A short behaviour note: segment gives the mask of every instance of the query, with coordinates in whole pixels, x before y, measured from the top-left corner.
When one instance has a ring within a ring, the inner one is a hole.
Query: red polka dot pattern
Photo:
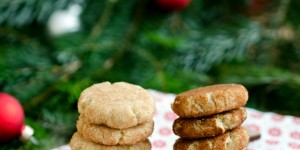
[[[152,145],[153,145],[154,148],[164,148],[166,146],[166,142],[163,140],[154,140]]]
[[[179,117],[173,112],[169,111],[170,112],[166,112],[164,116],[165,120],[168,121],[172,122],[177,118]]]
[[[262,113],[254,112],[255,113],[251,113],[250,116],[250,117],[255,118],[262,118],[263,116],[263,114]]]
[[[278,145],[279,143],[279,141],[277,140],[266,140],[266,143],[270,145]]]
[[[269,131],[270,136],[273,136],[277,137],[281,135],[281,130],[278,128],[270,128]]]
[[[293,122],[298,125],[300,125],[300,118],[293,118]]]
[[[292,131],[290,135],[291,137],[291,138],[295,139],[299,139],[300,141],[300,132],[298,131],[293,131],[293,133]]]
[[[280,122],[283,121],[284,117],[285,116],[275,114],[273,115],[272,115],[271,119],[276,122]]]
[[[246,126],[248,127],[247,128],[252,130],[255,131],[259,132],[260,131],[260,127],[258,125],[254,124],[250,124]]]
[[[248,149],[257,150],[257,149],[268,150],[285,150],[300,149],[300,118],[289,116],[282,115],[268,112],[262,112],[249,108],[245,108],[247,109],[248,117],[243,124],[245,126],[249,129],[260,132],[261,134],[261,138],[255,141],[248,144]]]
[[[291,143],[288,144],[290,148],[299,150],[300,148],[300,143],[289,142]]]
[[[159,129],[159,134],[163,136],[168,136],[172,134],[172,129],[171,129],[168,127],[163,127]]]

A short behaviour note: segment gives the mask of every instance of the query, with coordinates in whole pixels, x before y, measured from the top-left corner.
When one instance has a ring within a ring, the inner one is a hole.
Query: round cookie
[[[146,90],[139,86],[123,82],[117,82],[112,84],[109,82],[104,82],[102,83],[96,84],[86,89],[81,93],[78,103],[78,109],[79,113],[87,117],[87,119],[90,123],[97,124],[102,124],[109,127],[119,129],[123,129],[131,127],[148,122],[148,121],[152,120],[153,114],[155,110],[155,101],[152,95]]]
[[[249,139],[249,137],[246,131],[243,127],[237,127],[237,128],[233,130],[217,136],[216,137],[199,139],[192,140],[184,139],[181,138],[177,140],[176,141],[174,145],[174,150],[224,150],[240,150],[245,149],[248,143]]]
[[[246,119],[247,115],[245,108],[240,108],[236,109],[211,116],[203,118],[179,118],[174,121],[173,128],[174,133],[179,136],[183,138],[190,139],[199,138],[210,137],[225,133],[226,131],[231,130],[238,126],[242,124],[245,119]]]
[[[184,92],[176,96],[174,103],[172,105],[172,109],[177,115],[181,117],[192,118],[207,116],[226,111],[241,107],[245,105],[248,99],[248,93],[247,89],[243,86],[238,84],[218,84],[220,85],[215,85],[199,88]]]
[[[73,135],[70,142],[70,146],[72,150],[151,150],[151,144],[148,139],[142,142],[132,145],[122,145],[108,146],[94,143],[85,139],[77,132],[73,134]]]
[[[81,115],[78,120],[77,123],[77,128],[79,133],[86,139],[93,142],[105,145],[131,145],[139,142],[144,141],[152,134],[154,126],[154,124],[153,120],[150,121],[130,128],[118,130],[120,129],[117,129],[109,128],[105,126],[87,123],[85,117]]]

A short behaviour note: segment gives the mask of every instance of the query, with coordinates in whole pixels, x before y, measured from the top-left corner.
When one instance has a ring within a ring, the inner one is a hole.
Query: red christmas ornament
[[[164,9],[170,11],[178,11],[183,9],[188,6],[191,0],[155,0],[158,5]]]
[[[0,142],[2,142],[10,140],[21,135],[24,128],[24,111],[20,103],[12,96],[8,94],[4,93],[0,93]]]

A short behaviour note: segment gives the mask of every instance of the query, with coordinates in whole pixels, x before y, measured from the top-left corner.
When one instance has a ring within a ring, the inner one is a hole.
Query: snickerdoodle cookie
[[[84,138],[93,142],[105,145],[128,145],[135,144],[139,142],[144,141],[152,134],[154,126],[154,122],[152,120],[143,124],[140,124],[136,126],[130,128],[124,129],[115,129],[100,125],[88,123],[86,121],[86,117],[85,117],[81,115],[78,120],[77,123],[77,127],[78,131]]]
[[[86,89],[81,93],[78,103],[78,109],[80,114],[85,116],[89,123],[96,124],[100,124],[112,128],[119,129],[123,129],[128,128],[151,121],[155,110],[155,101],[152,95],[146,90],[139,86],[123,82],[109,83],[111,82],[105,82],[96,84]]]
[[[229,130],[231,130],[238,126],[242,124],[245,119],[246,119],[247,115],[245,108],[241,107],[236,109],[217,114],[208,117],[198,118],[179,118],[174,121],[173,128],[174,133],[179,136],[183,138],[191,139],[198,138],[210,137],[218,135],[224,133]]]
[[[118,145],[110,146],[98,144],[92,142],[85,139],[77,132],[75,133],[74,133],[70,142],[70,146],[72,150],[151,150],[151,144],[148,139],[142,142],[137,143],[133,145]]]
[[[174,150],[241,150],[245,149],[248,143],[249,139],[248,135],[246,131],[243,127],[240,126],[232,130],[220,135],[213,137],[209,138],[197,139],[189,140],[191,139],[183,139],[181,138],[176,141],[174,145]]]
[[[176,96],[174,103],[172,105],[173,110],[178,116],[186,118],[192,118],[208,116],[226,111],[241,107],[245,105],[248,99],[248,93],[247,89],[243,86],[239,84],[219,84],[217,85],[213,85],[195,89],[188,91],[182,93]]]

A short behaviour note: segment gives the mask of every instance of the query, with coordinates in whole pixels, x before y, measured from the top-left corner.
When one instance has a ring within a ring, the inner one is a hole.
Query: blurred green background
[[[77,108],[77,100],[82,90],[92,84],[104,81],[124,81],[140,85],[148,89],[154,89],[165,92],[177,93],[194,88],[207,85],[222,83],[237,83],[245,85],[249,91],[250,97],[247,106],[264,111],[270,111],[291,115],[300,116],[300,25],[300,0],[221,0],[217,1],[203,0],[192,0],[191,4],[183,10],[174,12],[161,9],[153,0],[47,0],[0,0],[0,91],[9,93],[16,97],[22,104],[25,110],[26,122],[35,129],[35,136],[41,144],[22,143],[17,139],[0,145],[0,149],[50,149],[68,143],[75,130],[75,126],[78,115]]]

